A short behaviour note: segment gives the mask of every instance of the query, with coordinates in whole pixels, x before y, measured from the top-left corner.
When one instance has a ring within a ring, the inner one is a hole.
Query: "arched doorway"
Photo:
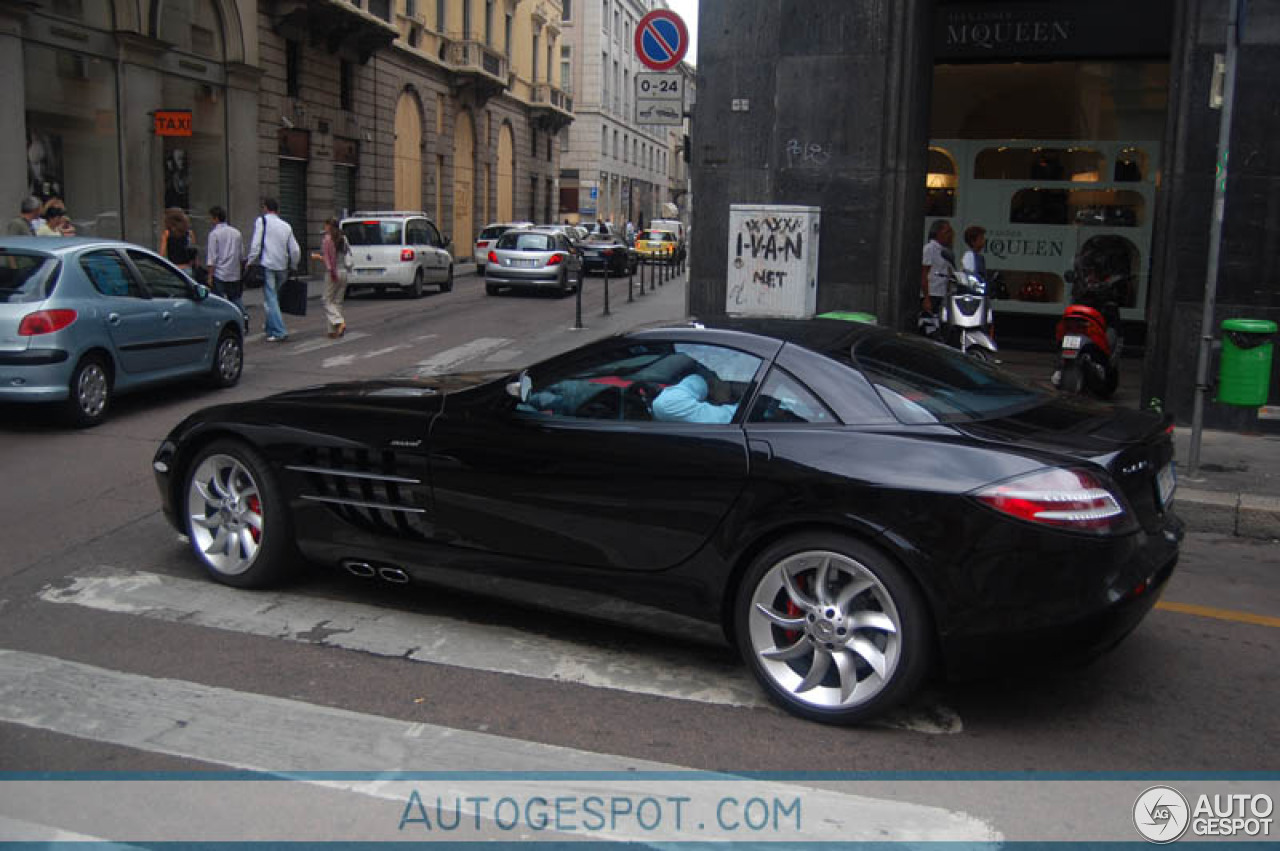
[[[474,236],[473,215],[475,175],[474,150],[474,125],[470,112],[462,111],[457,116],[455,128],[453,199],[454,203],[454,222],[452,239],[455,246],[470,246]]]
[[[394,197],[396,210],[423,210],[422,187],[422,118],[420,106],[412,92],[406,91],[401,94],[397,104],[395,118],[394,171]]]
[[[514,220],[514,188],[515,184],[514,143],[513,132],[510,124],[504,123],[500,130],[498,149],[497,221],[510,222]]]

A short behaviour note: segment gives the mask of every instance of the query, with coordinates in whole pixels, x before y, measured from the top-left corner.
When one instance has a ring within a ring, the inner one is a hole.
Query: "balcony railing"
[[[538,83],[533,86],[532,103],[536,106],[548,106],[567,113],[573,113],[573,104],[572,97],[564,91],[545,83]]]
[[[444,60],[458,72],[480,72],[506,85],[508,81],[508,60],[503,54],[477,40],[461,40],[453,39],[448,42],[444,54]]]

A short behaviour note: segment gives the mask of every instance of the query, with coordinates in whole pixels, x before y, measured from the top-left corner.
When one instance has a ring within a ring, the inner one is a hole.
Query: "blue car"
[[[237,384],[243,367],[243,317],[238,309],[151,251],[129,243],[89,238],[0,237],[0,402],[49,402],[61,404],[69,421],[81,427],[97,425],[105,419],[115,394],[162,382],[201,377],[217,388]]]

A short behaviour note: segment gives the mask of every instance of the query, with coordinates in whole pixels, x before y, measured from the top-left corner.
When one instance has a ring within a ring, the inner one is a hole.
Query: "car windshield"
[[[41,301],[50,295],[56,282],[56,270],[59,264],[54,258],[44,255],[11,252],[0,249],[0,302],[21,303]]]
[[[480,233],[477,240],[492,240],[497,238],[511,228],[505,225],[503,226],[494,226],[484,228]]]
[[[897,418],[907,424],[965,422],[1004,417],[1042,404],[1049,399],[1049,392],[1021,378],[937,343],[898,336],[874,336],[861,339],[852,346],[852,362],[871,383]]]
[[[501,249],[523,251],[549,251],[554,249],[553,237],[540,233],[516,232],[508,232],[499,239],[497,247]]]
[[[402,223],[397,221],[366,220],[368,221],[351,221],[343,224],[342,229],[349,243],[353,245],[375,246],[380,245],[392,245],[399,246],[402,242]]]

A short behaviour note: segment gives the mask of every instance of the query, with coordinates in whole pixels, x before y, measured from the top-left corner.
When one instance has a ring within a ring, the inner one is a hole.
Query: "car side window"
[[[120,256],[115,251],[104,250],[85,253],[80,259],[81,268],[96,290],[104,296],[146,298],[147,294],[143,290]]]
[[[748,417],[748,423],[792,423],[837,424],[837,418],[811,391],[783,369],[774,367],[768,375]]]
[[[443,247],[443,240],[434,224],[427,222],[423,225],[425,232],[425,241],[434,247]]]
[[[129,250],[129,258],[142,276],[146,288],[154,298],[177,298],[188,299],[192,297],[192,284],[187,278],[157,259],[141,252]]]
[[[719,346],[659,341],[649,342],[629,341],[592,350],[581,356],[531,373],[532,389],[517,409],[523,413],[570,419],[683,422],[707,424],[727,424],[734,419],[741,401],[748,395],[761,360],[753,355]]]

